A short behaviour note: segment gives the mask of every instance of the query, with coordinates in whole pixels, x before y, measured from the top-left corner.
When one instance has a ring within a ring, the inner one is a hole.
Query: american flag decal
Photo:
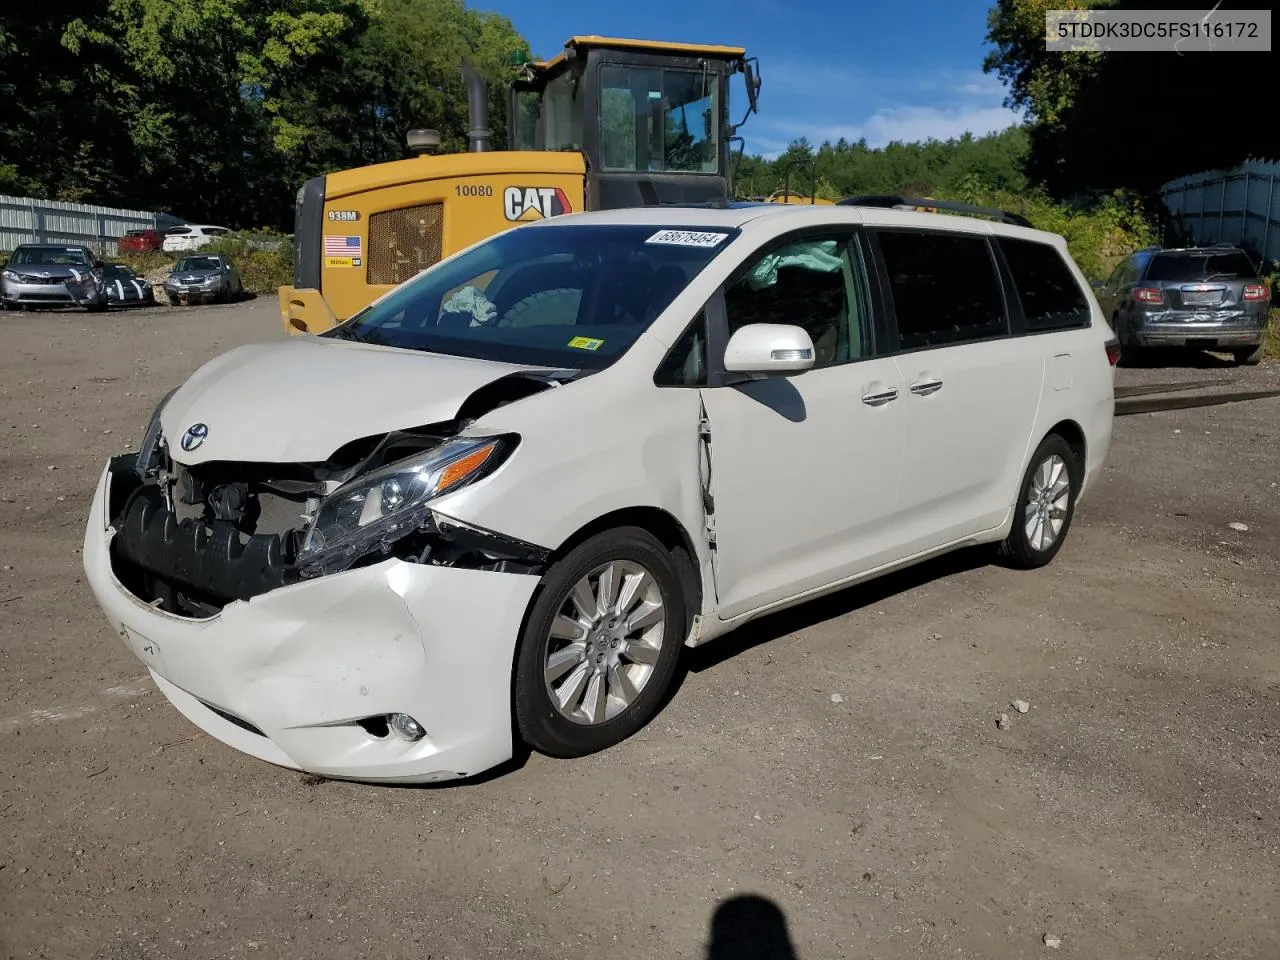
[[[360,236],[339,236],[325,235],[324,240],[324,255],[328,257],[358,257],[362,256]]]

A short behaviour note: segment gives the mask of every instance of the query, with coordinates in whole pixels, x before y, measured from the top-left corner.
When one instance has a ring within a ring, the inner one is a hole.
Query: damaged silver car
[[[52,308],[77,306],[96,312],[106,310],[108,302],[103,275],[103,266],[91,250],[84,245],[24,244],[15,248],[0,274],[0,303],[6,309]]]

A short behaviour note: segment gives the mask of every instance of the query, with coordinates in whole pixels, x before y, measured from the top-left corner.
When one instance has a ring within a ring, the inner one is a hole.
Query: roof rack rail
[[[900,206],[921,207],[989,217],[1009,224],[1032,228],[1031,222],[1021,215],[1016,213],[952,201],[895,195],[857,195],[838,201],[839,205],[861,206],[891,208]]]

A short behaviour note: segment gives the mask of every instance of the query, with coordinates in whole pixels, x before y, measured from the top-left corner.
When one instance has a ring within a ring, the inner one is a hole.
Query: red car
[[[129,231],[118,240],[117,248],[120,253],[141,253],[155,251],[160,249],[163,241],[163,232],[153,229],[138,229]]]

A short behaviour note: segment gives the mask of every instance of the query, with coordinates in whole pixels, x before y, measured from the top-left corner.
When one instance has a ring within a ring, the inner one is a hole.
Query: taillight
[[[1135,301],[1140,303],[1155,304],[1163,304],[1163,291],[1157,287],[1140,287],[1134,289],[1133,296]]]
[[[1265,284],[1246,284],[1244,288],[1243,298],[1247,301],[1268,301],[1270,298],[1270,290]]]
[[[1118,340],[1114,339],[1109,339],[1106,344],[1105,347],[1109,365],[1113,367],[1117,366],[1121,353],[1121,348]]]

